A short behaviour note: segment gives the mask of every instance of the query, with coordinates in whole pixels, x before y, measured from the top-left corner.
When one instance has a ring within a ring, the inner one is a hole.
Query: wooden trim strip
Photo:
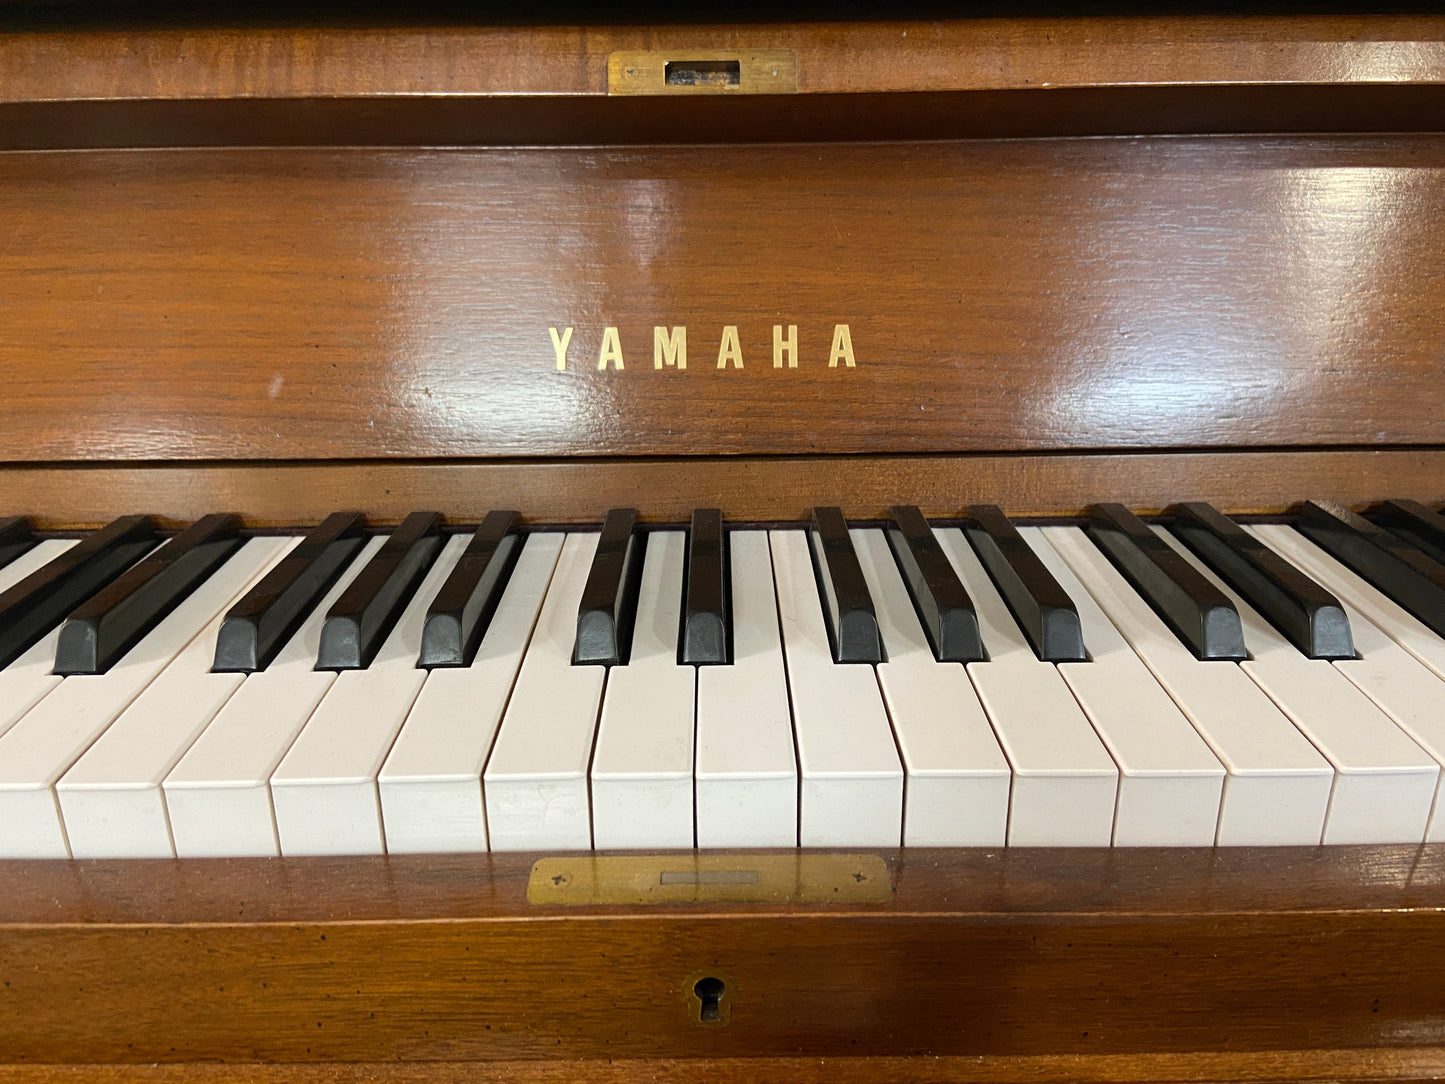
[[[916,503],[932,516],[952,516],[973,502],[998,503],[1014,516],[1077,515],[1094,501],[1116,500],[1143,513],[1154,513],[1177,500],[1205,500],[1233,513],[1281,513],[1307,498],[1326,497],[1358,507],[1392,497],[1438,502],[1445,498],[1445,449],[1255,451],[1032,455],[817,457],[620,458],[477,462],[370,461],[366,462],[27,466],[0,467],[0,514],[28,514],[43,528],[96,527],[123,513],[151,513],[176,526],[217,510],[236,511],[252,527],[312,524],[334,510],[361,509],[376,523],[396,523],[417,508],[441,508],[453,522],[477,522],[491,508],[517,508],[534,523],[599,523],[609,507],[639,507],[644,521],[683,523],[697,507],[720,507],[731,521],[798,521],[816,504],[839,504],[852,519],[883,518],[894,502]]]

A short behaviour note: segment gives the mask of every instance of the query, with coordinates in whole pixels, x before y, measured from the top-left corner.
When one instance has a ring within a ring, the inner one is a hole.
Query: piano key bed
[[[888,523],[846,522],[841,509],[820,507],[805,525],[726,525],[716,510],[700,510],[689,525],[639,529],[635,510],[616,509],[599,529],[550,529],[502,511],[472,529],[424,511],[391,532],[338,513],[309,533],[246,536],[231,517],[213,516],[164,541],[144,517],[129,517],[79,540],[33,537],[22,521],[6,521],[0,578],[0,637],[10,661],[0,671],[0,858],[135,858],[782,847],[1218,847],[1445,842],[1445,813],[1436,812],[1445,750],[1445,642],[1430,619],[1432,584],[1445,582],[1430,509],[1396,501],[1368,517],[1313,503],[1297,521],[1241,524],[1197,503],[1147,524],[1120,506],[1096,505],[1089,520],[1015,525],[994,507],[930,524],[916,508],[897,507]]]

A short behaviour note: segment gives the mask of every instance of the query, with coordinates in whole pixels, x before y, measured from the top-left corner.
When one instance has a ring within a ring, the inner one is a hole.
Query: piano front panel
[[[6,335],[0,339],[0,462],[359,460],[618,456],[851,455],[1445,445],[1445,419],[1434,408],[1445,316],[1445,138],[1420,136],[995,141],[728,147],[487,150],[254,149],[6,154],[0,160]],[[686,370],[672,351],[674,328],[686,328]]]

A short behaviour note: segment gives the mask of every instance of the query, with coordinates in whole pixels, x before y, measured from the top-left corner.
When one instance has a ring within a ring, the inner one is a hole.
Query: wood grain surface
[[[416,152],[287,150],[0,155],[0,322],[0,460],[19,461],[868,453],[1445,444],[1445,415],[1434,407],[1445,354],[1445,137],[1034,141],[811,147]],[[688,327],[688,370],[654,368],[654,326]],[[773,327],[797,327],[797,368],[773,368]],[[828,367],[837,324],[848,324],[858,367]],[[626,369],[598,371],[606,327],[616,327]],[[726,328],[735,327],[744,368],[717,366]],[[556,371],[550,329],[574,328],[565,372]]]
[[[527,522],[599,524],[610,507],[636,507],[645,522],[683,524],[697,507],[719,507],[732,522],[806,520],[815,504],[839,504],[852,519],[882,519],[897,502],[913,502],[934,518],[958,516],[970,503],[998,503],[1014,516],[1078,516],[1094,501],[1117,500],[1142,513],[1155,513],[1180,500],[1206,500],[1231,513],[1284,513],[1307,499],[1327,497],[1361,509],[1386,499],[1410,498],[1438,506],[1445,498],[1445,452],[1438,449],[1240,451],[1075,455],[709,457],[684,460],[648,458],[523,461],[85,465],[0,467],[0,512],[29,515],[41,528],[91,528],[140,509],[178,527],[219,509],[235,511],[253,528],[314,524],[332,510],[360,509],[376,524],[395,524],[417,508],[440,508],[452,523],[477,523],[493,508],[519,508]]]
[[[1262,850],[884,851],[896,890],[892,903],[835,907],[723,904],[570,908],[527,905],[522,894],[533,855],[496,855],[370,859],[0,864],[0,1050],[7,1062],[382,1061],[826,1056],[1106,1056],[1187,1050],[1245,1052],[1438,1046],[1445,999],[1435,963],[1445,946],[1445,853],[1439,846]],[[728,976],[732,1008],[727,1027],[701,1028],[686,1013],[686,979],[715,970]]]
[[[609,1084],[695,1084],[700,1078],[730,1084],[863,1084],[896,1081],[923,1084],[1085,1084],[1112,1082],[1123,1084],[1192,1084],[1221,1081],[1435,1081],[1445,1072],[1445,1051],[1437,1047],[1247,1052],[1176,1052],[1167,1054],[949,1057],[769,1057],[654,1059],[533,1059],[520,1061],[410,1062],[76,1064],[0,1065],[0,1082],[92,1082],[99,1084],[217,1084],[228,1081],[292,1084],[419,1084],[492,1084],[567,1084],[580,1080]]]

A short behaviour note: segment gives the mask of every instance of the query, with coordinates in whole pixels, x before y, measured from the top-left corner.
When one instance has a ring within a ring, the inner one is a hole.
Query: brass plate
[[[787,49],[751,50],[682,49],[649,51],[621,51],[610,53],[608,60],[608,95],[781,94],[798,93],[798,72],[795,52]],[[695,83],[668,83],[668,65],[673,65],[675,75],[689,71],[693,63],[714,70]],[[735,76],[727,74],[723,68],[736,68]]]
[[[532,904],[809,903],[879,903],[891,901],[893,890],[885,862],[877,855],[835,854],[677,854],[653,855],[589,855],[544,857],[533,864],[526,896]]]

